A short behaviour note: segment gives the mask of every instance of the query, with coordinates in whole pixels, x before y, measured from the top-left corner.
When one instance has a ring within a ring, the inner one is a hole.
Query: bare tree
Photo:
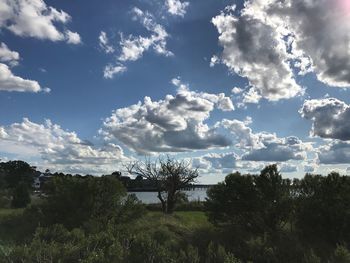
[[[190,163],[183,161],[179,161],[172,159],[168,156],[165,159],[161,158],[153,162],[148,158],[144,162],[138,161],[132,163],[127,167],[128,173],[135,175],[140,176],[151,181],[155,186],[157,190],[159,199],[161,203],[163,212],[169,214],[173,212],[176,204],[180,195],[180,190],[195,182],[198,175],[197,169],[192,169]]]

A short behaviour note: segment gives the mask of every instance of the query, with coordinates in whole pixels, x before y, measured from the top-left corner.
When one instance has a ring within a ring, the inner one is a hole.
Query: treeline
[[[166,213],[150,211],[133,195],[127,195],[126,189],[116,176],[90,177],[69,176],[65,175],[55,176],[45,185],[41,199],[33,202],[24,209],[0,218],[0,262],[108,262],[125,263],[129,262],[162,263],[178,262],[183,263],[277,263],[281,262],[322,263],[350,263],[350,178],[334,172],[326,176],[308,174],[300,180],[283,179],[275,164],[266,167],[257,175],[235,173],[226,176],[225,181],[208,189],[208,198],[203,204],[205,212],[182,212]],[[177,182],[173,177],[170,181],[165,176],[166,187],[161,189],[166,192],[170,182]]]
[[[224,181],[208,191],[208,198],[206,205],[210,221],[222,231],[221,242],[232,249],[232,253],[244,261],[267,262],[350,262],[350,254],[348,250],[350,242],[350,177],[332,173],[326,176],[308,174],[301,180],[283,179],[275,164],[263,169],[259,175],[242,175],[238,172],[227,176]]]

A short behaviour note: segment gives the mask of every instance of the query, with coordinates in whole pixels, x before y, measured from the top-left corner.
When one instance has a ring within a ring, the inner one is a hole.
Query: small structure
[[[52,178],[52,177],[51,173],[41,173],[39,176],[34,179],[34,181],[33,186],[35,190],[41,190],[43,186],[45,183],[46,182]]]

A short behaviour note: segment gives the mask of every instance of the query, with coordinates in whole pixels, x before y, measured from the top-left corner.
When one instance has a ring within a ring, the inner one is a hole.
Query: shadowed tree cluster
[[[222,239],[233,247],[233,253],[248,262],[335,262],[350,262],[349,252],[346,248],[350,243],[350,177],[332,173],[326,176],[308,174],[301,180],[283,179],[277,168],[277,165],[271,165],[264,168],[259,175],[242,175],[237,172],[226,176],[225,181],[214,186],[208,190],[208,196],[206,204],[207,212],[210,221],[225,233],[231,233]]]
[[[295,263],[350,263],[350,177],[332,173],[327,176],[307,174],[304,178],[291,180],[282,177],[276,165],[268,165],[257,175],[235,173],[227,175],[224,181],[208,189],[206,201],[201,204],[205,211],[191,210],[178,210],[180,206],[171,214],[181,195],[181,190],[195,181],[199,173],[188,164],[167,158],[162,160],[133,163],[128,167],[130,172],[141,178],[152,180],[158,191],[165,215],[141,204],[134,195],[128,194],[123,184],[126,177],[119,173],[98,177],[55,174],[44,185],[41,199],[23,209],[5,209],[5,216],[0,209],[0,262],[55,262],[168,263]],[[11,200],[16,203],[26,198],[24,181],[19,179],[14,190],[20,198]]]

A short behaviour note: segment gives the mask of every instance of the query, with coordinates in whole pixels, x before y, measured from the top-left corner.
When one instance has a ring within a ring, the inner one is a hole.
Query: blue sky
[[[100,174],[122,169],[124,163],[147,156],[170,154],[177,158],[184,158],[200,169],[202,182],[217,182],[230,171],[256,172],[268,163],[278,163],[284,175],[289,177],[302,176],[305,172],[326,173],[334,169],[346,174],[350,161],[349,103],[350,69],[350,24],[347,0],[295,1],[279,4],[277,0],[267,1],[258,0],[244,1],[193,0],[77,1],[20,0],[16,1],[0,0],[0,141],[0,159],[24,159],[42,168],[77,173]]]

